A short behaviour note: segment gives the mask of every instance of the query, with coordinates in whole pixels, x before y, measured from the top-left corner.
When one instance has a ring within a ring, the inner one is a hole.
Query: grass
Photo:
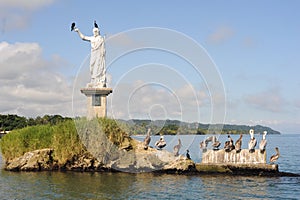
[[[82,154],[86,152],[86,148],[82,143],[78,132],[85,131],[87,127],[95,134],[99,134],[100,131],[104,132],[107,138],[116,145],[118,146],[122,145],[123,141],[128,140],[128,136],[118,125],[114,120],[106,118],[100,118],[88,121],[84,118],[82,118],[75,120],[68,120],[53,126],[49,125],[44,125],[30,126],[25,128],[14,130],[4,136],[0,141],[0,145],[3,157],[7,160],[10,160],[21,156],[27,152],[39,149],[48,148],[52,148],[54,151],[54,159],[58,161],[59,164],[63,164],[72,159],[76,155]],[[102,130],[99,129],[100,126]]]

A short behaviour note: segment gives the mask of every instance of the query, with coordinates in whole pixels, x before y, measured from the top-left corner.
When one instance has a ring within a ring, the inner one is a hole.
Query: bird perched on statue
[[[95,28],[99,28],[97,22],[96,24],[96,20],[94,20],[94,26]]]
[[[71,25],[71,30],[72,32],[75,28],[75,23],[74,21]]]
[[[147,150],[148,148],[149,143],[150,145],[151,137],[151,130],[152,129],[148,128],[148,131],[146,136],[144,140],[144,149]]]
[[[267,141],[266,139],[267,131],[264,131],[262,137],[262,139],[259,145],[260,152],[263,153],[264,153],[265,149],[266,149]]]
[[[242,146],[242,139],[243,135],[241,133],[240,136],[238,140],[236,141],[235,145],[235,149],[238,154],[241,150]]]
[[[157,146],[159,150],[160,150],[166,146],[166,141],[165,143],[164,138],[162,135],[159,140],[155,143],[155,146]]]
[[[257,142],[254,136],[254,130],[252,129],[249,130],[250,137],[250,141],[248,143],[248,148],[250,153],[255,152],[255,149]]]
[[[276,154],[271,156],[270,159],[270,163],[275,163],[273,162],[277,161],[280,156],[279,149],[278,147],[275,148]]]
[[[180,149],[182,146],[181,141],[182,140],[178,139],[178,144],[173,147],[173,150],[174,156],[178,156],[179,154]]]

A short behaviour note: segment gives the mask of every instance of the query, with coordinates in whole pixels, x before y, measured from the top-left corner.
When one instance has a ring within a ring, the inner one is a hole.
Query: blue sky
[[[70,24],[74,21],[84,34],[91,35],[93,20],[97,20],[101,31],[109,39],[120,33],[144,27],[157,27],[176,32],[192,40],[203,48],[209,58],[211,58],[222,80],[226,97],[226,106],[225,123],[254,125],[259,124],[269,126],[284,133],[300,133],[300,95],[298,91],[300,84],[299,74],[300,60],[300,2],[296,0],[278,1],[274,0],[254,1],[223,1],[219,0],[207,1],[114,1],[57,1],[53,0],[37,1],[0,0],[0,86],[2,92],[0,102],[0,113],[14,113],[26,116],[33,116],[48,114],[73,115],[72,101],[76,100],[76,114],[84,113],[85,97],[79,93],[74,96],[73,88],[84,87],[88,67],[85,60],[89,54],[90,45],[80,40],[76,33],[70,31]],[[162,118],[178,118],[188,121],[210,122],[214,96],[210,96],[210,89],[204,77],[193,76],[190,66],[181,58],[165,52],[145,50],[127,54],[113,64],[108,70],[109,86],[114,88],[114,96],[110,97],[114,117],[123,118],[137,117],[157,119]],[[111,43],[116,42],[114,48],[124,45],[131,45],[136,42],[132,34],[131,41],[111,39]],[[189,117],[182,117],[178,108],[178,101]],[[123,112],[121,105],[125,104],[129,102]],[[195,95],[197,102],[191,98],[186,98]],[[149,84],[152,80],[156,85]]]

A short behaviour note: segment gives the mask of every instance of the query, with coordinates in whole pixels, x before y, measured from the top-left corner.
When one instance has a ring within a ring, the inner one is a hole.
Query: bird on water
[[[252,129],[249,130],[250,137],[251,137],[249,142],[248,143],[248,148],[250,153],[255,152],[255,148],[257,143],[257,141],[254,136],[254,130]]]
[[[272,155],[270,158],[270,163],[273,163],[277,161],[280,156],[279,148],[277,147],[275,148],[276,154]]]
[[[267,141],[266,139],[267,131],[264,131],[262,137],[262,139],[259,145],[260,152],[263,153],[264,153],[265,149],[266,149]]]

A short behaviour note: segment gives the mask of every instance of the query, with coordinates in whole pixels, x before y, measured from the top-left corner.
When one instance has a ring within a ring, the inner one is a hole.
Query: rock
[[[57,168],[56,164],[53,160],[52,156],[53,150],[49,148],[48,148],[46,149],[37,150],[25,153],[23,156],[19,157],[7,162],[7,164],[6,169],[12,171],[31,171],[52,170]]]
[[[25,153],[24,155],[9,162],[7,162],[6,169],[13,171],[31,171],[54,170],[87,171],[119,171],[135,173],[140,172],[165,171],[176,171],[180,172],[191,171],[195,166],[194,162],[185,158],[184,156],[175,157],[172,153],[165,150],[159,150],[149,147],[145,151],[143,143],[131,138],[123,141],[124,143],[118,147],[104,142],[101,151],[96,151],[92,153],[87,151],[80,155],[76,155],[68,160],[66,163],[59,165],[53,159],[52,155],[54,150],[50,149],[45,149],[37,150]]]

